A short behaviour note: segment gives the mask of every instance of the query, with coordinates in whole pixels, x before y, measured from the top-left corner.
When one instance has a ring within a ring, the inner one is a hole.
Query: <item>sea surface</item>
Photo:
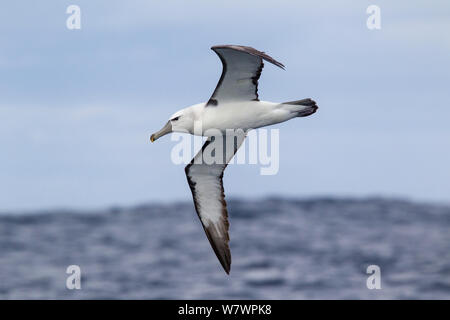
[[[0,299],[286,299],[450,299],[450,206],[425,204],[401,200],[377,198],[359,199],[314,198],[300,199],[265,198],[253,200],[228,199],[232,259],[231,275],[226,275],[212,251],[191,203],[151,204],[127,208],[113,208],[101,211],[80,211],[60,210],[45,212],[0,214]],[[81,289],[69,290],[66,286],[68,265],[78,265],[81,271]],[[381,289],[367,289],[367,268],[370,264],[380,267]]]

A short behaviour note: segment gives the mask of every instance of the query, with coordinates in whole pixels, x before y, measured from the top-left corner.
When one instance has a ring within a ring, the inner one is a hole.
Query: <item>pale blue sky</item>
[[[132,204],[151,201],[192,200],[183,169],[170,161],[170,151],[175,143],[166,137],[153,144],[148,143],[149,135],[165,123],[169,115],[179,109],[208,99],[220,75],[221,62],[209,48],[213,45],[227,43],[249,45],[267,52],[286,65],[286,72],[267,64],[260,81],[260,99],[282,101],[311,97],[316,100],[321,109],[313,117],[294,120],[277,126],[280,130],[280,170],[276,176],[260,176],[258,165],[231,166],[224,177],[227,196],[261,197],[266,195],[305,196],[317,195],[358,196],[376,195],[409,197],[418,200],[450,202],[450,2],[444,1],[332,1],[74,1],[12,1],[0,4],[0,149],[0,212],[65,207],[84,208]],[[382,29],[374,31],[366,29],[366,9],[372,3],[381,7]],[[74,3],[81,7],[82,30],[66,29],[66,7]]]

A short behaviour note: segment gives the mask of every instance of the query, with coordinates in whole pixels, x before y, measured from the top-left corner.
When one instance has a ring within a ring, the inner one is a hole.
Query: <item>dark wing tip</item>
[[[280,62],[279,62],[264,52],[260,51],[257,50],[252,47],[247,46],[235,45],[216,45],[211,47],[211,50],[215,51],[215,49],[230,49],[248,53],[249,54],[256,56],[258,56],[267,61],[279,67],[284,70],[285,70],[285,66]]]
[[[231,263],[231,254],[228,242],[229,241],[228,237],[225,239],[219,236],[216,231],[214,225],[209,227],[204,227],[205,232],[210,243],[212,248],[216,255],[225,272],[228,274],[230,273]],[[228,231],[226,231],[226,232],[228,236]]]

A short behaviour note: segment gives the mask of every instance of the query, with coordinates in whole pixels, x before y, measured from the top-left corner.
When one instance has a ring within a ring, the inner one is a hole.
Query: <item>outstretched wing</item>
[[[214,92],[206,106],[216,106],[222,102],[239,101],[245,101],[258,100],[258,81],[264,66],[263,59],[279,67],[284,69],[284,65],[274,59],[266,54],[251,47],[234,45],[219,45],[211,48],[219,57],[223,66],[222,74]]]
[[[231,256],[229,245],[229,236],[228,231],[229,227],[227,209],[224,192],[222,179],[224,170],[229,162],[241,145],[245,138],[246,134],[242,131],[234,136],[222,136],[212,137],[207,140],[201,149],[192,160],[190,164],[186,166],[185,170],[187,178],[193,197],[195,208],[200,219],[208,239],[216,255],[227,274],[230,272]]]

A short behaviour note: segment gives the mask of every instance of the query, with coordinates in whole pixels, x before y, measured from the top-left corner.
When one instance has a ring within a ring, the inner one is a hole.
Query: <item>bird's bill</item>
[[[151,135],[150,140],[152,142],[156,141],[159,138],[167,134],[172,132],[172,126],[169,120],[164,127],[159,131]]]

